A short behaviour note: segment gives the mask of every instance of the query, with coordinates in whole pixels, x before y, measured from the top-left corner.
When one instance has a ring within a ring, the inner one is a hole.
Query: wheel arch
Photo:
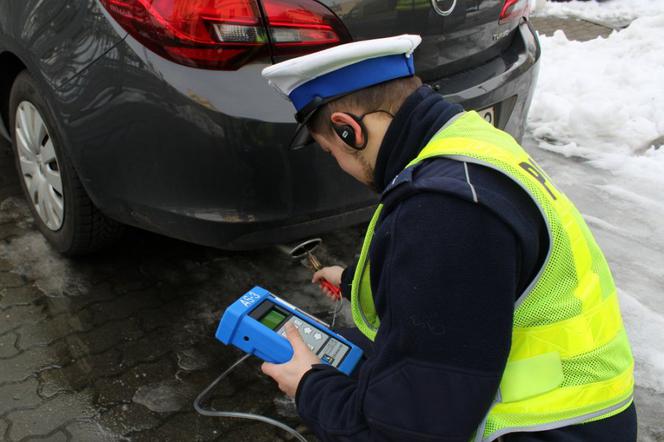
[[[8,51],[0,53],[0,66],[3,66],[0,70],[0,131],[4,136],[9,137],[9,104],[11,88],[16,78],[22,71],[28,69],[19,57]]]

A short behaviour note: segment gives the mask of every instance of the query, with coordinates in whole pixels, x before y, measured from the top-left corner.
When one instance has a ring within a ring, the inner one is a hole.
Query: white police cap
[[[404,34],[399,36],[348,43],[310,54],[288,60],[265,68],[261,73],[275,89],[292,102],[297,111],[295,118],[299,123],[294,139],[291,143],[292,147],[300,147],[310,140],[307,131],[303,130],[306,123],[320,106],[330,101],[358,90],[391,80],[414,75],[413,52],[421,41],[421,36]]]

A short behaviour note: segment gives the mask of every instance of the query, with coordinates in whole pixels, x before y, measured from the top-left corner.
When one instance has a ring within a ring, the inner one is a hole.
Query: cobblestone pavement
[[[309,271],[290,261],[277,248],[245,253],[218,251],[132,229],[120,244],[98,256],[79,260],[64,259],[53,252],[33,226],[28,209],[21,195],[10,152],[0,141],[0,440],[97,441],[181,441],[234,440],[271,441],[286,437],[282,432],[262,424],[234,420],[200,417],[192,410],[191,401],[216,375],[240,356],[240,352],[227,348],[212,338],[218,320],[224,307],[251,286],[258,283],[293,300],[308,311],[327,319],[332,306],[320,297],[317,289],[308,283]],[[306,433],[295,415],[293,406],[260,371],[258,361],[250,359],[219,386],[211,404],[219,409],[254,412],[276,417]],[[328,234],[319,257],[324,263],[349,262],[361,241],[361,227]],[[563,24],[569,38],[587,39],[605,33],[607,28],[567,19]],[[645,409],[656,408],[656,400],[644,396],[641,403]],[[535,22],[546,33],[552,20]]]
[[[605,38],[609,36],[613,29],[609,27],[594,23],[585,20],[569,18],[543,17],[532,17],[530,20],[537,31],[541,34],[551,36],[557,30],[562,30],[569,40],[585,41],[594,39],[600,36]]]
[[[285,433],[260,423],[197,416],[191,405],[195,396],[225,368],[241,356],[240,352],[226,347],[212,338],[223,308],[256,283],[283,294],[317,316],[328,318],[332,307],[309,282],[311,272],[276,249],[242,253],[210,249],[135,230],[117,246],[96,257],[77,260],[64,259],[53,252],[33,226],[29,211],[21,195],[10,150],[0,141],[0,440],[99,441],[279,440]],[[300,424],[292,404],[260,371],[258,361],[249,359],[220,385],[212,403],[216,409],[254,412],[278,418],[297,428]],[[362,232],[355,229],[324,238],[331,246],[317,254],[323,263],[349,261]]]

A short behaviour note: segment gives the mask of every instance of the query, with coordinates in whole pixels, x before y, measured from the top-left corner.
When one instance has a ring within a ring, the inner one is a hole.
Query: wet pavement
[[[122,242],[97,256],[76,260],[59,257],[32,226],[29,210],[22,198],[9,149],[0,141],[0,440],[97,441],[209,441],[270,441],[286,439],[285,433],[264,424],[198,416],[190,405],[197,394],[223,370],[241,356],[240,352],[226,347],[212,338],[221,312],[232,300],[257,283],[283,296],[323,319],[329,319],[332,307],[308,281],[311,273],[275,248],[252,252],[226,252],[190,244],[131,229]],[[535,149],[533,140],[526,137],[525,145],[588,217],[614,271],[619,287],[627,293],[652,292],[653,296],[638,300],[644,317],[626,317],[629,335],[642,341],[642,335],[659,329],[646,326],[649,318],[656,322],[664,310],[656,296],[664,285],[661,274],[639,265],[637,256],[664,262],[661,245],[651,240],[664,234],[660,225],[642,225],[649,217],[655,220],[659,212],[646,210],[610,186],[612,177],[574,158],[566,158]],[[294,412],[293,404],[260,372],[258,360],[251,358],[218,387],[211,403],[216,409],[253,412],[277,418],[307,434]],[[641,441],[664,441],[664,396],[659,388],[657,366],[650,367],[646,350],[635,351],[641,372],[636,393]],[[328,234],[318,258],[326,264],[349,263],[361,244],[362,226]]]
[[[71,261],[56,254],[33,226],[28,207],[22,198],[10,151],[2,142],[0,154],[0,440],[15,441],[38,440],[60,441],[173,440],[233,440],[272,441],[287,435],[269,426],[245,421],[197,416],[192,407],[193,398],[218,374],[241,356],[240,352],[224,346],[212,338],[223,309],[256,283],[284,296],[323,319],[329,319],[333,307],[309,282],[310,272],[276,248],[253,252],[226,252],[190,244],[132,229],[122,242],[94,257]],[[260,372],[258,361],[251,358],[220,384],[211,404],[218,409],[258,413],[278,418],[295,427],[300,425],[291,402]],[[350,261],[361,234],[360,229],[352,229],[324,237],[327,243],[317,255],[325,264]]]
[[[551,36],[557,30],[562,29],[568,39],[579,41],[585,41],[594,39],[601,36],[605,38],[609,36],[614,29],[607,26],[580,19],[570,18],[546,17],[532,17],[531,22],[540,34]]]

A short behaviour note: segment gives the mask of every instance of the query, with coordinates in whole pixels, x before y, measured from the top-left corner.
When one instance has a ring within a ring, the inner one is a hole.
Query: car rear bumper
[[[372,204],[364,207],[349,209],[330,211],[323,215],[284,221],[245,221],[231,222],[207,216],[202,217],[191,214],[187,215],[162,211],[148,206],[132,213],[133,219],[137,221],[131,223],[145,229],[193,243],[230,250],[249,250],[275,244],[285,244],[312,237],[344,227],[360,224],[368,220],[376,207]]]
[[[95,204],[107,215],[124,223],[195,243],[230,249],[246,249],[292,241],[368,220],[377,200],[376,196],[340,170],[333,159],[314,146],[296,151],[288,150],[288,144],[294,128],[291,106],[268,88],[260,75],[261,65],[251,65],[242,70],[228,74],[197,71],[175,65],[141,50],[128,38],[55,93],[67,119],[63,122],[68,146],[75,146],[70,153],[82,182]],[[520,139],[536,76],[540,47],[532,28],[525,22],[517,29],[512,47],[498,58],[467,72],[428,82],[449,100],[461,103],[467,110],[496,105],[499,126]]]
[[[460,103],[467,109],[477,110],[492,106],[496,109],[496,126],[508,132],[518,140],[522,138],[526,119],[538,73],[541,50],[535,31],[525,18],[514,32],[512,44],[498,56],[474,68],[455,73],[444,78],[429,82],[433,87],[445,96],[448,101]]]

